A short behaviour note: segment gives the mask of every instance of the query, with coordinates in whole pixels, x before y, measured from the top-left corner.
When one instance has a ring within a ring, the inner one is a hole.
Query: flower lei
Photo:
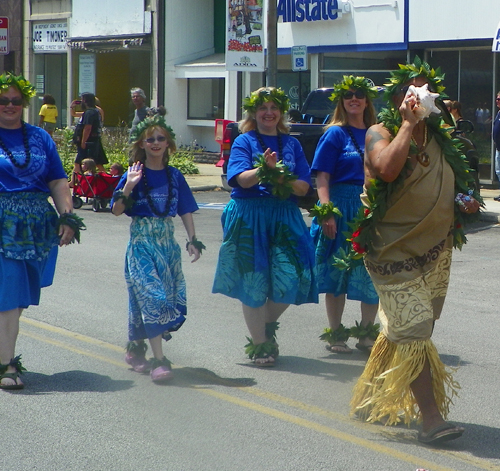
[[[258,107],[260,107],[265,102],[273,101],[278,107],[282,113],[287,112],[290,106],[289,99],[285,93],[281,88],[268,87],[266,88],[252,92],[250,96],[245,98],[243,102],[243,109],[248,112],[255,113]]]
[[[352,247],[349,253],[341,252],[340,257],[335,259],[335,266],[342,269],[350,269],[352,260],[360,259],[373,248],[372,244],[375,236],[375,228],[378,222],[385,216],[391,196],[403,185],[406,173],[410,166],[409,159],[397,178],[392,182],[385,182],[378,178],[370,181],[370,185],[366,191],[368,203],[368,207],[361,207],[357,215],[349,224],[353,232],[351,238],[346,240],[351,241]],[[450,128],[443,127],[443,122],[439,116],[434,116],[427,119],[426,123],[430,132],[435,138],[441,148],[446,160],[453,170],[455,177],[455,192],[468,194],[473,184],[474,180],[461,149],[460,141],[451,137]],[[455,221],[452,231],[454,248],[460,249],[467,241],[464,231],[463,226],[478,220],[479,212],[471,214],[461,212],[458,205],[455,205]],[[397,109],[384,109],[379,116],[383,124],[394,138],[401,124],[401,117]],[[472,196],[483,206],[483,201],[477,190],[472,190]]]
[[[334,206],[334,205],[331,201],[328,203],[324,203],[320,205],[316,204],[312,208],[309,212],[309,217],[316,217],[320,226],[324,222],[329,219],[336,214],[340,217],[342,217],[342,214],[340,210]]]
[[[6,92],[9,88],[13,86],[19,89],[25,101],[28,102],[30,98],[36,95],[36,89],[32,86],[30,82],[21,75],[16,76],[11,73],[3,73],[0,77],[0,93]]]
[[[152,117],[148,117],[139,123],[130,137],[132,142],[139,141],[142,135],[146,129],[157,126],[162,128],[166,130],[170,136],[172,140],[175,140],[175,134],[172,128],[167,124],[162,116],[157,114]]]
[[[282,161],[278,161],[275,168],[270,168],[267,164],[263,154],[257,154],[257,160],[254,164],[254,168],[257,168],[257,177],[260,182],[264,184],[268,184],[272,185],[272,194],[281,199],[287,199],[293,192],[292,184],[298,177],[292,173]]]
[[[337,101],[346,92],[352,89],[359,89],[363,90],[368,98],[373,99],[378,96],[378,89],[373,83],[370,79],[363,77],[355,76],[352,75],[348,76],[344,76],[342,82],[333,85],[333,91],[329,98],[333,102]]]

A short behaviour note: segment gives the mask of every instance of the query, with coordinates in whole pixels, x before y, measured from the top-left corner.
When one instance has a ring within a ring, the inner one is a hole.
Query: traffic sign
[[[4,55],[9,54],[9,34],[8,25],[9,21],[7,17],[0,17],[0,54]]]
[[[307,55],[307,46],[292,46],[291,50],[292,54],[292,71],[301,71],[308,70]]]

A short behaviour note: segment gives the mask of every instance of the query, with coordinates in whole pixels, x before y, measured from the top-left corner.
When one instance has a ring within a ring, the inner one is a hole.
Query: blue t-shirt
[[[282,160],[283,162],[293,174],[297,175],[298,179],[306,182],[311,185],[310,169],[302,148],[298,140],[286,134],[281,134],[283,151],[283,155],[279,155],[278,136],[273,136],[261,135],[265,145],[266,149],[262,149],[259,140],[257,139],[255,131],[250,131],[237,137],[232,145],[230,157],[228,164],[227,176],[229,185],[233,187],[231,196],[244,198],[253,197],[273,197],[271,185],[264,185],[258,184],[249,188],[241,188],[238,184],[236,178],[242,172],[253,169],[259,154],[263,154],[265,150],[269,148],[273,151],[278,153],[278,160]],[[295,195],[291,195],[289,199],[296,200]]]
[[[54,142],[48,133],[40,128],[26,124],[31,159],[29,165],[25,168],[19,169],[12,162],[4,150],[0,146],[0,192],[43,192],[50,193],[48,182],[67,177]],[[10,129],[0,128],[0,137],[6,147],[20,164],[24,164],[26,157],[22,128]]]
[[[363,156],[360,155],[355,146],[345,127],[337,126],[329,127],[320,139],[316,149],[312,165],[312,170],[330,173],[330,186],[336,183],[346,183],[350,184],[363,185],[364,179],[364,167]],[[358,129],[351,126],[350,128],[362,152],[364,152],[365,144],[365,136],[368,129]]]
[[[166,200],[171,197],[169,213],[165,217],[174,217],[177,215],[181,216],[185,214],[194,212],[199,209],[190,189],[182,173],[176,168],[169,166],[170,182],[167,182],[167,175],[165,170],[154,170],[144,167],[143,169],[146,173],[148,185],[151,189],[150,195],[157,213],[162,213],[166,208]],[[150,217],[160,217],[153,213],[149,205],[145,190],[144,180],[142,178],[134,188],[130,196],[135,200],[135,204],[124,212],[129,216]],[[126,171],[119,181],[115,191],[122,189],[125,185],[127,178],[128,171]],[[169,185],[172,184],[172,188],[169,196]],[[112,199],[111,206],[115,203]]]

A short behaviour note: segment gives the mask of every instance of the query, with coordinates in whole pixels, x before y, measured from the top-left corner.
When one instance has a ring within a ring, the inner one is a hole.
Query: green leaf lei
[[[340,324],[338,328],[334,330],[330,328],[325,328],[323,332],[319,337],[319,339],[328,343],[332,345],[338,342],[346,342],[350,338],[351,334],[351,329],[345,328],[343,324]]]
[[[199,251],[200,255],[202,254],[202,250],[207,248],[206,247],[206,246],[194,236],[193,236],[191,241],[187,241],[186,246],[186,250],[188,250],[188,246],[191,245],[192,245]]]
[[[80,242],[80,231],[86,229],[83,219],[74,213],[64,213],[60,215],[58,220],[57,231],[61,225],[66,225],[70,227],[74,232],[74,236],[70,243],[74,243],[76,239],[79,244]]]
[[[28,102],[30,98],[36,95],[36,89],[32,86],[30,82],[21,75],[16,76],[11,73],[3,73],[0,77],[0,93],[6,92],[9,88],[13,86],[19,89],[25,101]]]
[[[170,136],[172,140],[175,140],[175,134],[173,130],[166,122],[163,117],[159,115],[154,115],[156,116],[146,118],[138,124],[134,131],[130,137],[131,141],[134,142],[138,141],[145,130],[151,127],[157,126],[162,128],[166,130]]]
[[[291,195],[293,190],[292,183],[297,180],[298,177],[292,173],[282,161],[278,161],[275,168],[270,168],[267,164],[263,154],[258,154],[254,167],[258,169],[257,173],[257,177],[261,183],[272,185],[272,194],[281,199],[286,199]]]
[[[349,76],[344,76],[342,82],[333,85],[334,90],[330,96],[329,99],[334,102],[338,100],[346,92],[352,89],[360,89],[364,91],[367,97],[374,100],[378,95],[378,88],[374,86],[372,81],[364,77],[360,77],[351,75]]]
[[[331,201],[328,203],[324,203],[320,205],[317,204],[312,207],[309,212],[309,217],[317,217],[318,223],[321,224],[327,220],[335,214],[342,218],[342,214],[340,210],[334,206]]]
[[[248,112],[255,113],[258,107],[260,107],[265,102],[273,101],[278,107],[282,113],[287,112],[290,106],[289,99],[285,93],[281,88],[268,87],[261,90],[252,92],[250,96],[245,98],[243,102],[243,109]]]

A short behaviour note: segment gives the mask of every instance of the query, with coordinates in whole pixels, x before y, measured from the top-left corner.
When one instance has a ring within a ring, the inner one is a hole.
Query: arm
[[[181,219],[187,232],[188,240],[192,241],[195,236],[195,231],[194,222],[193,218],[192,213],[187,213],[183,215],[182,214]],[[198,249],[192,244],[187,244],[187,248],[189,255],[194,257],[191,263],[196,262],[200,257],[200,253]]]
[[[40,115],[39,122],[38,126],[41,127],[43,126],[44,118],[44,116],[42,115]]]
[[[318,171],[316,179],[317,189],[320,204],[330,203],[330,189],[329,187],[330,173]],[[337,231],[336,221],[333,215],[330,218],[322,223],[322,227],[324,235],[331,239],[335,239]]]
[[[86,148],[86,143],[89,137],[91,132],[92,126],[91,124],[85,124],[84,129],[83,127],[82,137],[80,145],[81,148],[84,149]]]
[[[59,214],[71,213],[73,208],[72,203],[72,199],[69,188],[67,178],[50,181],[48,184],[54,203]],[[61,246],[69,244],[72,240],[74,235],[73,229],[66,225],[61,225],[59,231],[60,241],[59,245]]]

